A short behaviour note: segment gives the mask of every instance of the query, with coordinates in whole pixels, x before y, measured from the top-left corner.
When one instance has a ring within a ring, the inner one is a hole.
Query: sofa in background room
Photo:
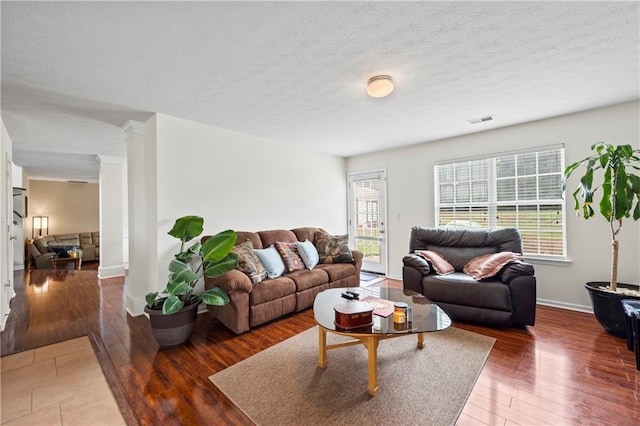
[[[83,251],[82,258],[83,261],[95,261],[99,260],[100,254],[100,234],[97,230],[96,232],[70,233],[71,234],[49,235],[35,238],[32,242],[28,243],[28,248],[31,255],[33,257],[36,268],[41,269],[51,269],[51,259],[55,254],[54,250],[49,245],[68,246],[79,248]]]

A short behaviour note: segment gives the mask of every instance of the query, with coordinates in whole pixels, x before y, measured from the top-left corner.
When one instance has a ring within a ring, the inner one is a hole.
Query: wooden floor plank
[[[58,271],[28,270],[16,273],[16,296],[12,301],[12,310],[0,339],[2,355],[18,352],[84,335],[94,334],[101,340],[102,360],[111,365],[104,369],[112,386],[120,387],[119,403],[129,407],[129,424],[205,424],[250,425],[248,418],[208,380],[209,376],[316,325],[311,309],[279,320],[238,336],[226,329],[207,313],[199,315],[194,333],[190,341],[178,348],[160,349],[151,334],[148,321],[144,316],[131,318],[122,307],[124,278],[98,279],[94,268],[80,271]],[[626,349],[626,340],[607,335],[591,315],[538,305],[536,326],[523,328],[495,328],[472,324],[454,323],[455,327],[494,337],[496,342],[459,421],[459,425],[573,424],[636,425],[640,416],[640,374],[635,369],[635,355]],[[376,285],[402,286],[399,281],[387,280]]]

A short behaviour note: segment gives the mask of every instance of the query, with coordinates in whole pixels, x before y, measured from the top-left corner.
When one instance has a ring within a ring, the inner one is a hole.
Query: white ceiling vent
[[[494,118],[493,114],[488,116],[486,116],[478,118],[467,120],[469,124],[475,124],[483,122],[492,121]]]

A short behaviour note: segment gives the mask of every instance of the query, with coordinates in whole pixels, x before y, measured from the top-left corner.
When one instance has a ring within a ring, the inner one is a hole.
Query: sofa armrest
[[[354,264],[356,269],[356,273],[355,275],[358,283],[359,281],[360,274],[362,266],[362,262],[364,257],[364,253],[360,251],[356,250],[351,250],[352,255],[354,260]]]
[[[403,258],[403,262],[404,266],[411,267],[417,270],[423,275],[429,275],[431,271],[431,268],[427,260],[420,256],[413,254],[409,254]]]
[[[524,325],[535,325],[537,291],[536,278],[530,275],[521,275],[516,277],[506,285],[510,286],[511,294],[511,299],[513,310],[512,319],[515,324]]]
[[[83,260],[86,261],[92,261],[96,260],[96,247],[93,245],[81,245],[80,247],[83,251]]]
[[[361,264],[363,260],[364,256],[363,252],[356,250],[351,250],[352,255],[356,264]]]
[[[429,275],[431,270],[429,263],[423,258],[414,254],[409,254],[403,258],[403,287],[405,290],[409,290],[423,294],[423,277]]]
[[[51,260],[55,255],[55,253],[44,253],[34,259],[35,263],[37,269],[50,269],[52,268],[52,264]]]
[[[499,278],[503,283],[508,284],[516,278],[522,276],[533,276],[535,272],[534,267],[530,264],[522,262],[511,262],[506,265],[500,270],[499,274]]]
[[[214,278],[205,277],[204,280],[206,289],[214,287],[218,287],[224,291],[229,295],[234,292],[250,293],[253,287],[251,280],[246,274],[238,270],[234,269],[220,277]]]

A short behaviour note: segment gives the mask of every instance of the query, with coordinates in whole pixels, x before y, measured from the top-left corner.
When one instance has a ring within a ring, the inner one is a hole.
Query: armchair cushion
[[[283,261],[288,272],[291,272],[304,269],[304,264],[302,260],[298,254],[297,243],[292,242],[288,242],[276,241],[275,246]]]
[[[250,240],[247,240],[235,246],[232,250],[238,257],[238,262],[235,268],[248,275],[254,285],[267,278],[267,271],[258,257],[253,251],[253,246]]]
[[[495,276],[505,265],[511,262],[522,260],[522,254],[510,252],[500,252],[496,253],[486,254],[472,259],[464,266],[463,271],[477,281]]]
[[[351,251],[348,245],[348,235],[341,235],[333,236],[323,232],[317,232],[315,235],[315,243],[319,256],[320,263],[328,264],[335,263],[350,263],[354,261]]]
[[[446,275],[455,272],[455,268],[442,256],[434,251],[426,250],[416,250],[416,254],[423,257],[428,260],[432,267],[435,272],[439,275]]]
[[[265,249],[254,249],[254,252],[258,257],[264,266],[267,272],[268,277],[273,279],[279,277],[284,273],[286,269],[281,257],[275,247],[272,245]]]
[[[317,250],[311,241],[307,239],[298,243],[298,252],[306,267],[308,269],[312,270],[319,262],[319,255]]]

